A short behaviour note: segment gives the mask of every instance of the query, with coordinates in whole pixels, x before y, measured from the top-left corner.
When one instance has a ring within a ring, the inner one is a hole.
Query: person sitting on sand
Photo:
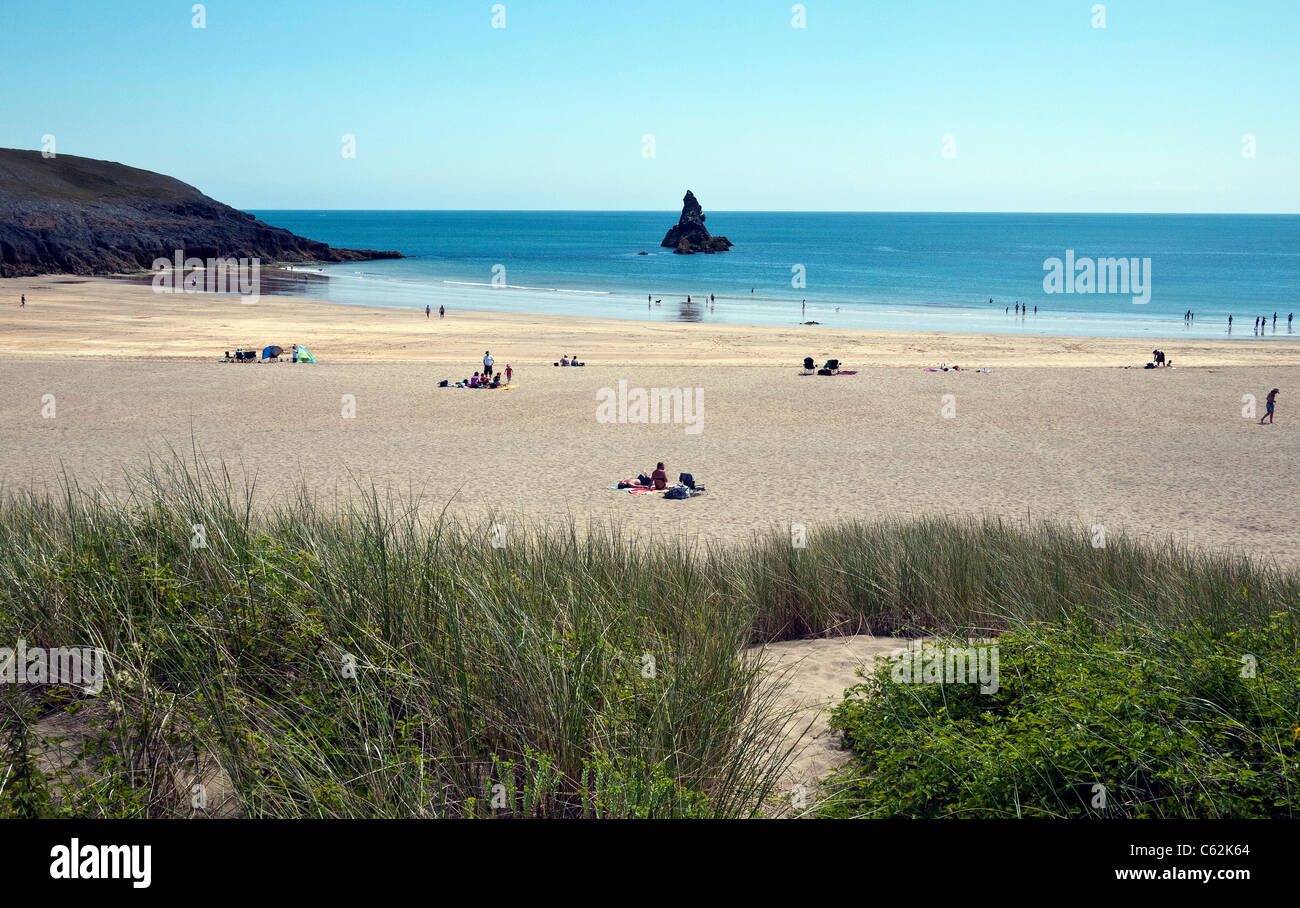
[[[651,479],[656,490],[662,490],[666,488],[667,482],[667,475],[665,470],[665,466],[663,462],[659,462],[651,475]]]
[[[494,375],[490,386],[493,390],[501,387],[501,376],[498,372],[498,374]]]
[[[477,388],[479,385],[479,374],[476,370],[470,378],[469,387],[473,388]]]
[[[569,361],[567,355],[562,355],[560,363],[561,366],[569,366]]]

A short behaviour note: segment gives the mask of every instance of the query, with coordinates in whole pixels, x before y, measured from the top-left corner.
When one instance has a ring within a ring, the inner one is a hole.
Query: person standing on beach
[[[715,298],[714,294],[710,293],[710,301],[711,305],[715,302]]]
[[[1274,312],[1272,320],[1272,324],[1274,331],[1276,330],[1278,313]]]
[[[1279,388],[1274,388],[1266,395],[1266,416],[1260,419],[1260,424],[1264,424],[1266,419],[1269,424],[1272,424],[1274,419],[1275,403],[1276,396],[1279,392]]]
[[[440,306],[440,319],[445,317],[445,307],[441,305]]]
[[[25,295],[24,293],[21,297],[20,305],[20,309],[21,308],[25,307]]]
[[[506,383],[509,384],[512,378],[512,367],[508,362],[505,368],[505,373]]]
[[[806,299],[801,302],[801,314],[806,315]]]
[[[490,378],[492,374],[494,359],[490,354],[490,351],[486,351],[483,360],[483,375]]]
[[[431,307],[430,305],[426,305],[426,317],[427,319],[431,317]]]

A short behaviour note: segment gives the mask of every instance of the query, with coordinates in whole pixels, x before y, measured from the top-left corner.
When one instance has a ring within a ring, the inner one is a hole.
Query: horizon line
[[[769,214],[1000,214],[1163,216],[1286,217],[1300,217],[1300,211],[1147,211],[1143,210],[1105,211],[1020,210],[926,209],[722,209],[710,209],[709,214],[758,213]],[[548,213],[602,213],[659,214],[677,212],[679,208],[661,209],[576,209],[542,208],[296,208],[253,206],[232,206],[244,211],[362,212],[462,213],[498,212],[502,213],[525,212]]]

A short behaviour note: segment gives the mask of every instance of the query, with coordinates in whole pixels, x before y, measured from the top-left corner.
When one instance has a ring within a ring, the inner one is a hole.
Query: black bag
[[[681,473],[679,476],[679,483],[691,489],[695,489],[695,482],[692,474],[688,473]]]

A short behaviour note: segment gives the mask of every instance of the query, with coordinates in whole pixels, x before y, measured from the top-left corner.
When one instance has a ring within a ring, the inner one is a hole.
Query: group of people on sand
[[[261,351],[255,350],[244,351],[243,347],[238,347],[233,355],[230,351],[225,351],[222,362],[255,362],[262,361]],[[281,362],[285,361],[284,353],[287,352],[291,363],[298,363],[300,359],[299,352],[300,348],[298,344],[293,344],[289,351],[282,351],[280,355],[265,359],[266,362]],[[277,346],[275,350],[281,350]]]
[[[664,499],[687,499],[706,492],[705,486],[697,483],[692,473],[681,473],[676,483],[670,485],[664,462],[658,462],[654,470],[640,474],[636,477],[619,481],[615,488],[635,493],[639,492],[662,491]]]
[[[563,354],[558,364],[561,366],[578,366],[583,365],[575,354],[571,357]]]
[[[483,368],[481,373],[477,371],[469,378],[455,384],[454,387],[461,388],[482,388],[493,389],[503,387],[511,382],[513,375],[513,368],[508,362],[503,371],[495,371],[495,358],[486,350],[483,359]]]
[[[634,479],[626,479],[618,482],[618,488],[652,488],[656,490],[664,490],[667,486],[667,475],[664,462],[658,462],[654,470],[647,473],[641,473]]]

